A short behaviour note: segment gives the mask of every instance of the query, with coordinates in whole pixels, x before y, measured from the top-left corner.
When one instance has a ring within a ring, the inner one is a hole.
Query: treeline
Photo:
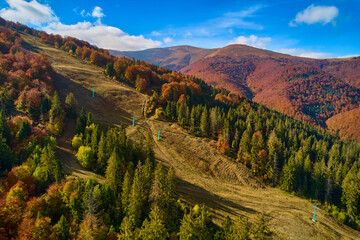
[[[344,142],[318,127],[304,123],[246,100],[243,100],[241,104],[235,105],[224,105],[209,101],[207,105],[193,105],[185,103],[168,102],[163,110],[157,110],[155,117],[175,121],[195,135],[215,138],[220,151],[231,156],[239,162],[250,168],[253,174],[262,178],[268,183],[290,192],[294,192],[307,197],[318,200],[328,205],[333,215],[343,222],[360,229],[360,220],[359,216],[360,206],[360,166],[359,162],[360,154],[360,147],[355,142]]]

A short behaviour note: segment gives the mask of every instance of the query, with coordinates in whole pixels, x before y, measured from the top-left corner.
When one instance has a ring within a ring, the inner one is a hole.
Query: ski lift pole
[[[132,116],[133,122],[133,126],[135,126],[135,116]]]
[[[314,209],[314,213],[312,221],[315,222],[316,222],[315,217],[316,219],[316,210],[319,208],[316,206],[317,205],[313,206],[315,210]]]
[[[158,131],[158,140],[160,140],[160,136],[161,128],[159,128]]]

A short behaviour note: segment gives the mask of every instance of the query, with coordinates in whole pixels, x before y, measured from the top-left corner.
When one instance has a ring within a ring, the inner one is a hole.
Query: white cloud
[[[105,16],[103,12],[102,11],[103,9],[101,7],[97,6],[93,9],[93,11],[91,15],[95,18],[99,18],[99,19]]]
[[[20,22],[24,24],[32,24],[47,32],[57,34],[64,36],[72,36],[89,42],[103,48],[121,50],[142,50],[142,49],[158,47],[162,44],[160,41],[154,41],[151,39],[145,39],[142,35],[134,36],[124,32],[118,28],[101,24],[101,18],[105,16],[101,7],[97,6],[93,9],[91,15],[84,10],[79,13],[84,17],[91,16],[98,19],[95,23],[93,23],[87,21],[81,22],[71,25],[66,25],[61,23],[49,5],[41,4],[35,0],[28,2],[24,0],[6,0],[9,6],[0,10],[0,16],[8,20]]]
[[[315,6],[312,4],[304,10],[298,13],[297,14],[295,18],[288,24],[291,26],[295,26],[298,24],[304,23],[309,24],[322,23],[323,25],[327,24],[331,22],[335,23],[333,20],[338,16],[339,12],[338,8],[334,6]]]
[[[169,37],[167,37],[163,39],[164,43],[169,43],[173,41],[173,39]]]
[[[283,49],[277,50],[278,52],[295,56],[310,58],[321,59],[332,58],[336,57],[334,54],[322,52],[315,52],[297,48],[292,48],[290,49]]]
[[[153,36],[161,36],[162,34],[160,32],[156,31],[152,31],[151,34]]]
[[[80,13],[81,16],[84,17],[86,16],[86,11],[83,9]]]
[[[35,0],[28,2],[24,0],[5,0],[9,6],[0,10],[0,16],[8,20],[16,22],[20,22],[24,24],[29,24],[37,26],[42,26],[40,25],[46,24],[50,22],[57,22],[58,19],[52,10],[48,5],[41,4]]]
[[[85,40],[102,48],[120,50],[139,50],[158,47],[161,45],[161,41],[153,41],[153,40],[144,38],[142,35],[136,36],[132,36],[124,32],[118,28],[101,24],[95,24],[85,21],[72,25],[66,25],[59,22],[57,23],[52,23],[45,27],[44,30],[51,33],[58,34],[65,36],[70,36]]]
[[[269,37],[258,37],[254,35],[250,35],[249,37],[241,36],[238,37],[232,40],[229,44],[242,44],[259,48],[265,48],[267,44],[271,41],[271,38]]]

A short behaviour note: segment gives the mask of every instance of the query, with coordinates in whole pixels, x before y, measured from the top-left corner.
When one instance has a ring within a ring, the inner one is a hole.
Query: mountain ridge
[[[193,75],[216,87],[224,88],[232,92],[238,93],[281,112],[294,116],[299,119],[311,122],[326,128],[326,120],[339,114],[359,107],[360,85],[360,57],[356,57],[340,59],[316,59],[299,57],[239,44],[233,44],[222,48],[210,49],[204,49],[187,46],[177,46],[161,49],[152,49],[136,52],[123,52],[123,56],[145,60],[153,64],[180,71],[185,74]],[[336,126],[332,125],[331,129],[336,130]],[[162,51],[162,55],[157,55],[158,51]],[[111,52],[116,55],[120,53]]]

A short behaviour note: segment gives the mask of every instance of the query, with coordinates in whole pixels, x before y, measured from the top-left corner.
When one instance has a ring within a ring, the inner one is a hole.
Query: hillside
[[[360,139],[360,128],[359,124],[360,116],[360,107],[349,111],[343,112],[330,118],[326,121],[326,123],[328,127],[332,132],[337,133],[343,138],[345,139],[349,139],[353,138]]]
[[[190,234],[202,239],[234,239],[239,231],[255,239],[257,233],[269,235],[275,239],[357,239],[360,233],[345,224],[359,230],[358,206],[359,158],[360,149],[355,144],[344,142],[319,128],[293,119],[242,97],[209,86],[201,80],[140,61],[113,57],[106,50],[97,48],[86,42],[69,37],[64,38],[37,31],[28,34],[31,29],[9,22],[5,24],[19,30],[22,35],[11,32],[5,36],[17,36],[19,45],[14,50],[14,39],[5,44],[5,54],[0,56],[12,60],[15,64],[2,61],[1,69],[11,68],[2,89],[7,94],[7,86],[13,93],[1,98],[4,103],[16,101],[17,109],[11,107],[6,114],[1,113],[1,134],[5,136],[7,127],[13,128],[10,114],[22,114],[34,122],[30,125],[23,122],[21,129],[10,133],[11,150],[3,140],[1,152],[14,151],[18,160],[0,171],[6,178],[0,182],[0,236],[26,238],[58,239],[62,236],[84,239],[109,239],[157,234],[153,239],[184,238]],[[50,100],[41,99],[40,109],[33,108],[40,95],[27,101],[30,86],[34,88],[45,87],[38,79],[34,67],[45,69],[55,91],[48,92]],[[38,140],[23,133],[37,124],[45,124],[49,132],[48,138]],[[30,72],[16,77],[21,71],[10,67],[26,68],[27,64],[20,64],[25,55],[32,56]],[[314,204],[321,205],[316,222],[312,221]],[[25,89],[24,95],[16,91],[19,86]],[[268,226],[273,235],[259,228]],[[135,115],[135,127],[130,123]],[[161,129],[161,139],[157,134]],[[2,166],[5,161],[0,157]]]
[[[205,57],[217,49],[205,49],[188,46],[177,46],[175,47],[149,49],[141,51],[123,51],[109,50],[110,53],[116,56],[123,56],[136,59],[143,60],[150,63],[161,66],[165,68],[177,71]]]
[[[173,69],[181,69],[180,71],[203,79],[208,83],[217,87],[222,87],[245,96],[276,110],[294,116],[299,119],[309,121],[325,127],[326,120],[335,115],[358,107],[360,92],[359,88],[360,80],[360,57],[345,59],[331,59],[321,60],[296,57],[242,45],[232,45],[214,50],[197,61],[189,62],[188,67],[181,64],[173,67]],[[163,66],[162,60],[168,57],[163,58],[151,49],[142,52],[137,56],[138,52],[127,52],[127,57],[141,57],[149,61]],[[171,59],[174,63],[181,60],[173,54]],[[183,47],[172,47],[180,51]]]
[[[57,87],[61,95],[65,96],[68,91],[73,91],[79,106],[84,106],[93,112],[93,116],[95,120],[106,125],[117,125],[121,122],[127,126],[127,131],[132,139],[144,138],[147,132],[152,133],[155,154],[157,161],[174,168],[177,178],[179,192],[182,200],[191,204],[205,204],[214,216],[216,223],[220,224],[223,218],[228,215],[234,218],[239,215],[248,217],[253,222],[256,214],[262,211],[266,212],[270,218],[270,227],[276,234],[273,238],[280,239],[320,239],[336,239],[340,237],[347,239],[355,239],[359,237],[359,233],[331,218],[326,211],[318,211],[317,218],[318,222],[314,224],[311,220],[313,213],[312,202],[289,194],[275,188],[265,186],[249,174],[248,170],[241,164],[235,163],[217,150],[215,141],[193,136],[187,131],[181,128],[175,123],[170,123],[142,116],[142,101],[147,96],[137,92],[131,87],[111,80],[104,76],[97,75],[101,70],[92,65],[86,64],[62,51],[46,46],[33,37],[27,36],[26,40],[37,49],[55,61],[54,70],[64,77],[58,79]],[[133,114],[137,115],[136,126],[131,126],[130,121]],[[96,97],[92,100],[90,90],[92,85],[96,88]],[[162,137],[160,141],[156,141],[158,128],[162,128]],[[132,101],[134,105],[128,105],[125,101]],[[111,112],[110,109],[118,109]]]

